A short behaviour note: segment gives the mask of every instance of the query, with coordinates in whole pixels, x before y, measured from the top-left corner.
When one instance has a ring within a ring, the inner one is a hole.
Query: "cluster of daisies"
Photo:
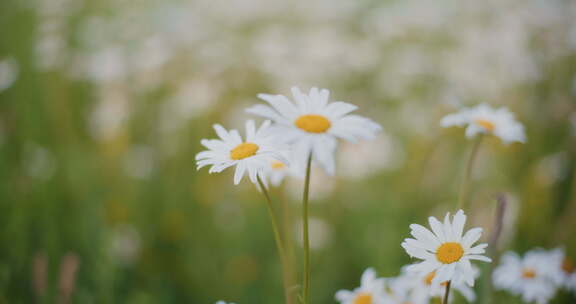
[[[213,126],[220,139],[202,140],[201,144],[209,150],[198,153],[196,157],[198,168],[210,165],[210,173],[220,172],[229,167],[235,166],[234,184],[238,184],[246,172],[252,182],[257,184],[257,176],[266,184],[269,179],[273,185],[279,185],[285,176],[303,176],[309,156],[330,175],[335,174],[335,153],[339,139],[351,141],[374,138],[381,129],[380,125],[367,118],[349,113],[358,109],[354,105],[340,101],[329,102],[329,90],[313,88],[306,94],[296,87],[292,89],[292,100],[282,95],[259,94],[258,97],[268,104],[256,104],[245,111],[268,119],[257,129],[253,120],[246,121],[246,138],[242,138],[237,130],[228,131],[218,124]]]
[[[313,88],[306,94],[298,88],[292,88],[292,98],[281,95],[261,94],[257,96],[267,104],[257,104],[246,109],[247,112],[267,119],[258,128],[253,120],[247,120],[244,138],[237,130],[227,130],[219,124],[213,126],[219,139],[204,139],[200,143],[209,150],[198,153],[196,157],[198,169],[210,165],[209,173],[221,172],[230,167],[235,167],[234,184],[238,184],[247,173],[251,182],[265,189],[270,185],[278,186],[286,176],[303,177],[312,163],[321,167],[330,175],[336,174],[335,155],[339,140],[356,141],[360,139],[373,139],[382,126],[367,118],[352,114],[358,107],[345,102],[329,100],[329,90]],[[406,238],[401,245],[410,256],[421,261],[402,267],[399,277],[379,278],[371,267],[362,274],[360,287],[351,291],[345,290],[338,291],[334,297],[342,304],[427,304],[434,298],[444,298],[444,304],[452,298],[451,289],[459,293],[470,302],[475,300],[474,284],[480,273],[472,261],[489,262],[493,261],[484,254],[488,243],[476,244],[482,235],[482,228],[477,227],[465,231],[466,216],[463,210],[459,210],[451,217],[449,212],[442,221],[430,216],[428,222],[430,229],[418,224],[409,225],[412,238]],[[573,265],[567,263],[563,250],[557,249],[552,251],[537,250],[529,252],[523,259],[513,253],[506,253],[493,273],[494,286],[522,296],[526,302],[546,303],[560,286],[576,291],[576,276]],[[465,135],[470,138],[480,135],[494,135],[507,144],[527,141],[523,125],[516,121],[513,114],[505,108],[494,109],[484,103],[446,116],[440,121],[443,127],[459,126],[466,127]]]
[[[354,105],[340,101],[329,102],[329,91],[325,89],[311,88],[307,95],[295,86],[292,90],[292,100],[282,95],[259,94],[258,97],[267,103],[254,105],[246,109],[247,112],[267,119],[257,129],[253,119],[246,122],[246,133],[244,141],[238,130],[227,130],[217,123],[213,126],[219,139],[204,139],[200,143],[209,150],[196,154],[197,169],[210,165],[209,173],[218,173],[227,168],[235,166],[234,184],[238,184],[247,172],[252,183],[257,184],[257,175],[265,182],[269,180],[277,187],[286,176],[302,177],[309,156],[329,174],[335,175],[335,153],[339,139],[355,142],[360,139],[373,139],[381,128],[379,124],[367,118],[350,113],[358,108]],[[491,134],[497,136],[505,143],[522,142],[526,141],[523,125],[516,121],[513,114],[505,107],[494,109],[484,103],[475,107],[463,109],[456,113],[445,116],[441,122],[442,127],[466,126],[466,137],[473,137],[479,134]]]
[[[391,278],[377,278],[374,270],[370,268],[365,271],[361,279],[361,286],[352,291],[344,290],[336,292],[336,300],[343,304],[428,304],[433,298],[444,297],[448,283],[455,290],[462,294],[468,301],[474,301],[476,297],[472,288],[480,272],[470,261],[478,261],[491,262],[491,259],[483,255],[487,246],[485,243],[474,245],[480,238],[482,233],[482,228],[471,228],[464,233],[464,228],[466,221],[466,216],[461,209],[451,218],[448,213],[442,222],[434,217],[428,219],[431,230],[419,224],[410,225],[412,238],[408,238],[401,244],[410,256],[422,260],[421,262],[404,266],[399,276]]]
[[[493,283],[495,288],[508,291],[514,294],[522,297],[523,301],[528,302],[535,302],[539,304],[548,303],[555,295],[560,287],[576,294],[576,274],[575,267],[572,260],[567,256],[562,248],[557,248],[552,250],[536,249],[529,251],[522,257],[513,252],[507,252],[502,256],[500,264],[493,272]]]

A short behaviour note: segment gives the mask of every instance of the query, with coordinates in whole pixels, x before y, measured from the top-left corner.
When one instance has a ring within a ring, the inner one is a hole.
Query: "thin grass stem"
[[[457,209],[463,209],[467,208],[467,206],[469,199],[469,193],[470,181],[475,161],[477,157],[480,146],[485,135],[481,134],[475,140],[469,157],[466,164],[463,179],[461,183],[458,204]]]
[[[303,196],[302,217],[303,225],[303,236],[304,258],[303,290],[303,294],[302,298],[303,304],[309,304],[310,282],[310,253],[309,238],[308,215],[308,211],[309,191],[312,154],[310,153],[308,157],[307,163],[305,180]]]
[[[271,221],[276,245],[280,259],[282,268],[283,280],[283,285],[286,303],[291,304],[292,298],[290,292],[290,288],[289,283],[287,279],[287,266],[286,253],[282,239],[279,231],[278,226],[271,199],[267,189],[263,183],[259,175],[257,175],[257,180],[260,188],[266,199],[267,204],[267,208]]]

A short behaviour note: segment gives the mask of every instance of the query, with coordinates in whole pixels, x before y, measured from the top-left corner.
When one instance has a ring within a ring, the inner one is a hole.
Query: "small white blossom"
[[[527,141],[523,125],[516,120],[513,113],[504,107],[497,109],[492,108],[486,104],[482,104],[471,108],[462,108],[459,112],[447,115],[441,121],[441,127],[466,126],[466,136],[470,138],[480,134],[491,134],[497,136],[505,143],[519,142],[523,143]]]
[[[281,148],[274,140],[269,131],[270,121],[265,121],[258,130],[256,129],[254,121],[250,120],[246,122],[246,140],[244,141],[237,130],[232,130],[228,131],[218,124],[213,125],[220,139],[202,139],[201,144],[210,150],[200,152],[196,155],[197,167],[199,169],[210,164],[211,166],[209,173],[218,173],[231,166],[236,166],[234,178],[234,184],[238,184],[247,171],[251,181],[257,185],[257,175],[262,176],[262,181],[266,183],[265,169],[271,161],[276,160],[286,163],[287,162],[281,155]]]
[[[528,302],[535,302],[539,304],[546,304],[554,295],[557,288],[555,280],[557,276],[550,271],[561,271],[554,267],[555,260],[551,258],[549,253],[540,249],[536,249],[526,253],[524,257],[519,256],[513,252],[507,252],[502,256],[500,264],[493,272],[493,280],[495,288],[503,290],[507,290],[514,294],[522,297],[523,301]]]

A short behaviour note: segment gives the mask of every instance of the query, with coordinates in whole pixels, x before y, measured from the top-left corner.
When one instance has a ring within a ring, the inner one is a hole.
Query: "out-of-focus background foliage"
[[[485,101],[495,106],[507,105],[527,127],[528,143],[506,146],[490,137],[482,148],[473,178],[470,225],[481,225],[489,236],[494,220],[494,194],[505,193],[509,202],[500,250],[512,249],[521,252],[539,246],[550,248],[563,244],[572,257],[576,256],[575,200],[576,134],[576,1],[566,0],[419,1],[329,0],[304,1],[256,0],[166,0],[110,1],[46,0],[1,0],[0,13],[0,303],[64,303],[69,296],[71,303],[212,303],[221,298],[239,303],[281,303],[280,270],[263,198],[248,181],[233,187],[231,170],[217,176],[195,170],[194,155],[202,149],[199,140],[216,136],[210,126],[216,122],[238,129],[249,116],[242,111],[262,92],[288,94],[292,85],[329,87],[334,98],[358,104],[360,113],[380,122],[385,130],[375,141],[340,145],[337,177],[328,177],[314,170],[312,187],[313,303],[334,303],[333,296],[338,289],[354,289],[364,268],[374,266],[382,276],[396,276],[401,266],[411,261],[399,244],[409,234],[409,223],[424,223],[428,215],[440,216],[454,207],[465,158],[471,145],[460,129],[440,129],[439,118],[461,106]],[[286,202],[298,216],[302,181],[295,180],[272,192],[277,203]],[[295,251],[300,252],[297,237],[299,222],[295,217],[285,230],[295,237]],[[495,303],[514,303],[514,297],[499,292]]]

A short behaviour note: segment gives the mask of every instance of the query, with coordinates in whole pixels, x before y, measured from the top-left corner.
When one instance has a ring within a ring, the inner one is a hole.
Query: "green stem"
[[[449,295],[451,286],[451,281],[448,281],[446,286],[445,293],[442,303],[443,304],[448,304]]]
[[[308,219],[308,209],[309,193],[310,175],[311,169],[312,153],[310,153],[308,157],[307,163],[303,197],[302,215],[303,227],[303,236],[304,258],[303,290],[303,304],[309,304],[310,275],[310,251],[309,242]]]
[[[458,203],[458,209],[464,209],[467,207],[469,190],[470,179],[472,174],[474,163],[477,157],[480,145],[484,136],[481,133],[475,140],[469,157],[467,161],[462,182],[460,187],[460,191]]]
[[[276,218],[273,208],[272,202],[270,196],[259,175],[257,175],[257,180],[261,190],[265,197],[267,202],[267,207],[268,211],[271,221],[276,245],[280,259],[282,267],[283,279],[283,283],[286,303],[291,304],[291,298],[288,283],[286,279],[287,268],[286,259],[286,253],[284,248],[284,244],[280,235]]]
[[[290,206],[288,201],[283,190],[277,195],[280,199],[280,203],[282,216],[282,234],[284,242],[285,253],[286,263],[285,279],[285,283],[289,293],[287,299],[288,304],[294,303],[294,293],[293,293],[295,284],[294,261],[294,257],[293,240],[291,232],[292,224],[292,215]]]

